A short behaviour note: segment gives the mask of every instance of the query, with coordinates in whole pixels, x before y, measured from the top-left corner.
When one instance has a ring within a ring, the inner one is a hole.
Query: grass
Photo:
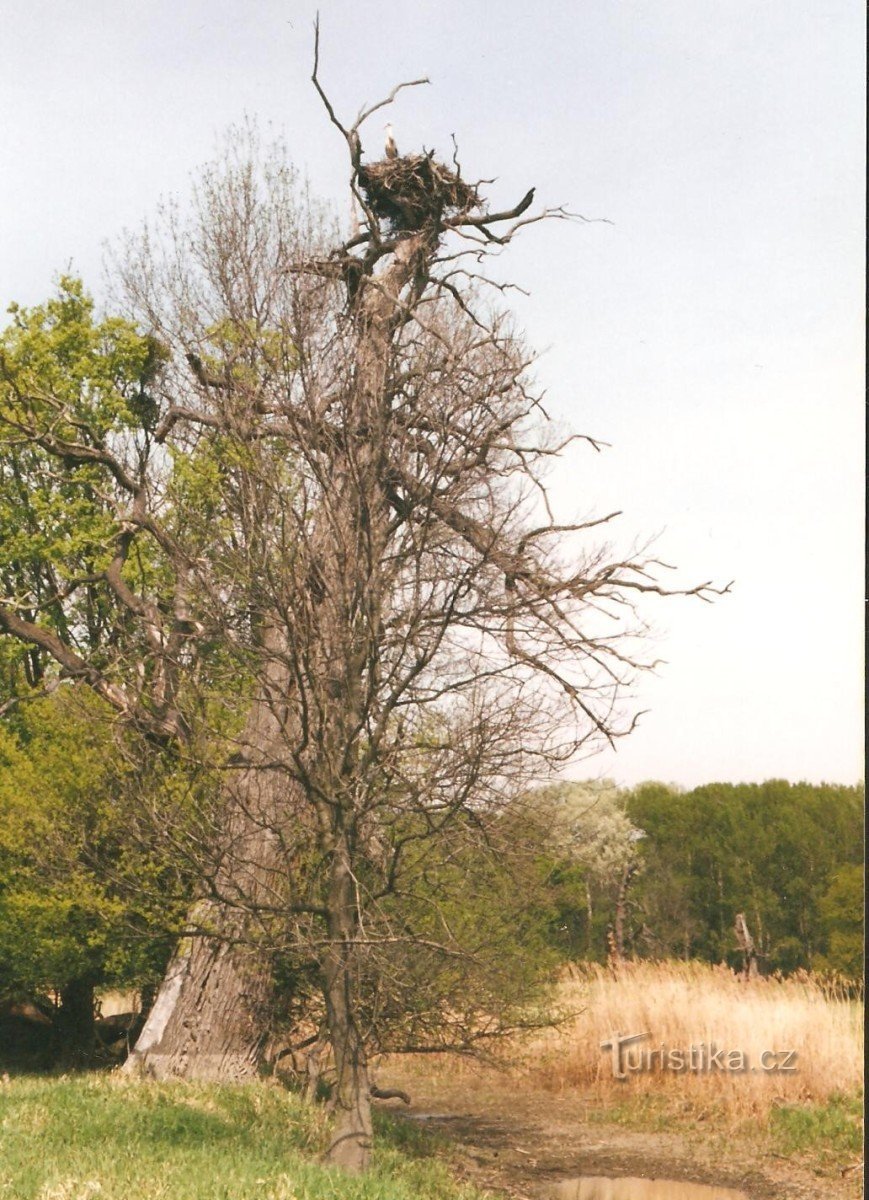
[[[714,1136],[744,1161],[802,1160],[808,1169],[831,1177],[860,1157],[862,1032],[858,1006],[808,976],[743,982],[727,970],[700,964],[628,963],[616,973],[595,965],[573,970],[560,984],[559,1003],[573,1014],[559,1026],[511,1045],[506,1074],[496,1073],[498,1090],[529,1089],[540,1095],[573,1093],[582,1098],[587,1120],[617,1123],[628,1129]],[[0,1200],[310,1200],[480,1200],[480,1193],[453,1181],[430,1135],[418,1126],[380,1116],[372,1171],[356,1179],[328,1170],[317,1162],[327,1136],[325,1115],[270,1081],[243,1087],[152,1083],[115,1076],[21,1077],[0,1084]],[[703,1042],[741,1051],[755,1064],[763,1050],[797,1050],[796,1073],[638,1071],[623,1082],[613,1079],[608,1055],[599,1046],[616,1032],[651,1032],[650,1044],[683,1048]],[[474,1086],[477,1069],[447,1056],[415,1068]],[[849,1196],[859,1184],[856,1174],[849,1182]]]
[[[861,1157],[862,1141],[862,1110],[859,1096],[831,1097],[825,1104],[783,1105],[771,1111],[767,1127],[770,1143],[779,1153],[788,1158],[810,1155],[819,1158],[822,1165],[839,1164]]]
[[[439,1063],[427,1059],[424,1069],[451,1080],[464,1079],[469,1091],[481,1086],[500,1093],[527,1091],[542,1098],[571,1097],[582,1104],[583,1120],[646,1133],[680,1132],[686,1139],[715,1142],[729,1157],[743,1161],[799,1160],[808,1171],[834,1176],[861,1158],[863,1034],[860,1007],[842,990],[804,974],[786,979],[768,978],[745,982],[727,969],[697,962],[625,963],[617,972],[594,964],[572,968],[559,985],[556,1002],[567,1016],[560,1025],[505,1046],[504,1071],[487,1071],[446,1057]],[[627,1080],[613,1079],[610,1053],[600,1048],[615,1033],[651,1033],[644,1045],[686,1049],[704,1042],[745,1053],[747,1069],[741,1072],[661,1070],[659,1059],[649,1071],[628,1072]],[[794,1072],[752,1071],[764,1050],[796,1051]],[[849,1195],[859,1186],[859,1176],[853,1175]]]
[[[862,1102],[860,1095],[834,1096],[823,1102],[805,1102],[801,1104],[781,1104],[771,1107],[763,1120],[747,1117],[740,1118],[713,1101],[703,1108],[692,1102],[677,1104],[671,1095],[647,1093],[625,1096],[588,1110],[588,1119],[595,1123],[612,1124],[653,1133],[671,1132],[677,1129],[716,1132],[729,1144],[753,1145],[765,1152],[787,1160],[804,1159],[821,1168],[840,1167],[861,1157],[863,1135]]]
[[[863,1040],[859,1006],[805,974],[790,978],[761,978],[747,983],[727,969],[700,963],[626,963],[616,972],[593,964],[574,969],[562,983],[558,998],[561,1007],[577,1015],[521,1046],[512,1071],[531,1085],[553,1091],[581,1088],[609,1104],[625,1098],[664,1095],[698,1110],[711,1105],[735,1118],[762,1118],[787,1105],[825,1105],[836,1097],[859,1095],[862,1081]],[[613,1079],[611,1054],[600,1049],[616,1033],[649,1033],[641,1047],[685,1050],[702,1045],[743,1052],[745,1070],[677,1071],[661,1069],[660,1058],[652,1060],[651,1069],[628,1071],[628,1080]],[[795,1052],[791,1061],[774,1060],[795,1070],[763,1070],[764,1052]]]
[[[0,1084],[0,1199],[5,1200],[212,1200],[404,1200],[478,1200],[479,1193],[453,1182],[444,1164],[432,1158],[432,1143],[423,1132],[380,1117],[372,1170],[364,1176],[350,1177],[320,1165],[317,1159],[325,1141],[325,1119],[322,1113],[278,1086],[266,1083],[238,1087],[176,1083],[159,1084],[110,1076],[84,1075],[56,1078],[22,1076]]]

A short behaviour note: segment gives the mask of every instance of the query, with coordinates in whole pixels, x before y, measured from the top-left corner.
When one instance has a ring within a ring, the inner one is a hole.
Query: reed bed
[[[862,1011],[847,989],[804,973],[788,978],[762,978],[746,981],[726,967],[692,962],[628,962],[615,968],[588,964],[569,968],[557,989],[557,1003],[564,1017],[559,1024],[514,1047],[511,1073],[534,1087],[555,1091],[578,1088],[609,1099],[616,1095],[668,1092],[694,1106],[701,1100],[720,1102],[733,1113],[765,1115],[773,1105],[810,1101],[823,1103],[837,1096],[855,1095],[861,1088],[863,1053]],[[616,1035],[649,1035],[622,1048],[620,1066],[624,1079],[613,1077],[613,1050],[600,1048]]]

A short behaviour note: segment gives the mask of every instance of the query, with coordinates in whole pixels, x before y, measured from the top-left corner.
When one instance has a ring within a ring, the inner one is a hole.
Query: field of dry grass
[[[618,971],[590,964],[564,971],[555,999],[565,1018],[555,1027],[514,1038],[500,1048],[500,1066],[449,1056],[397,1057],[378,1064],[384,1082],[407,1089],[418,1111],[441,1120],[451,1139],[469,1145],[488,1173],[483,1183],[512,1178],[531,1183],[596,1169],[600,1175],[650,1175],[740,1187],[752,1196],[798,1197],[802,1200],[850,1200],[862,1194],[861,1133],[863,1040],[860,1007],[850,990],[807,975],[744,981],[725,968],[699,963],[625,963]],[[613,1078],[611,1051],[600,1048],[616,1034],[649,1034],[625,1048],[624,1079]],[[689,1050],[703,1046],[702,1069],[691,1069]],[[732,1051],[741,1054],[743,1070],[726,1070]],[[673,1051],[689,1060],[683,1070],[671,1070]],[[764,1070],[764,1065],[791,1066],[796,1070]],[[708,1062],[713,1052],[725,1067]]]
[[[766,1115],[773,1105],[810,1101],[824,1103],[836,1096],[852,1096],[861,1090],[863,1038],[859,1006],[841,990],[804,974],[786,979],[762,978],[746,982],[726,968],[699,963],[635,962],[613,969],[590,964],[569,969],[560,985],[557,1004],[570,1015],[561,1024],[516,1047],[512,1071],[533,1086],[550,1090],[581,1089],[607,1100],[620,1096],[669,1091],[689,1103],[709,1099],[735,1116]],[[615,1035],[649,1035],[622,1048],[620,1064],[627,1079],[613,1077],[613,1051],[600,1048]]]

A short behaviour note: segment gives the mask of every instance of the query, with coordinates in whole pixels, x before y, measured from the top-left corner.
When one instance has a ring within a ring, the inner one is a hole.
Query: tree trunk
[[[345,849],[342,845],[336,852],[333,863],[329,902],[330,947],[323,966],[328,1027],[332,1044],[337,1078],[333,1095],[334,1123],[331,1141],[326,1156],[329,1161],[349,1171],[358,1172],[367,1168],[373,1134],[370,1097],[370,1083],[364,1040],[356,1022],[354,999],[354,960],[359,952],[353,942],[356,929],[353,879]]]
[[[743,956],[743,976],[746,981],[756,978],[758,973],[756,947],[748,926],[744,913],[738,913],[735,918],[734,927],[738,944]]]
[[[176,949],[147,1020],[124,1069],[162,1079],[173,1077],[211,1081],[242,1081],[256,1076],[268,1028],[265,1012],[269,986],[268,967],[230,941],[202,936],[185,938]],[[199,924],[209,924],[219,928],[225,916],[213,902],[200,902],[192,914]]]
[[[384,430],[389,418],[388,380],[392,345],[401,312],[414,305],[414,295],[398,300],[409,283],[419,293],[424,286],[427,256],[434,252],[437,240],[423,232],[403,237],[395,249],[391,263],[374,285],[367,279],[352,301],[358,330],[353,423],[368,429],[367,442],[356,447],[353,464],[336,463],[335,484],[338,496],[336,525],[345,527],[343,561],[325,565],[326,588],[332,587],[333,601],[343,600],[337,629],[326,631],[324,642],[325,662],[336,662],[344,653],[347,664],[342,710],[335,718],[336,744],[344,746],[362,729],[361,673],[366,662],[377,654],[378,621],[383,615],[382,603],[374,605],[377,617],[361,624],[353,613],[353,595],[358,580],[365,580],[369,599],[376,595],[389,523],[389,512],[380,457],[385,439]],[[359,813],[334,807],[330,815],[333,838],[326,919],[330,943],[322,965],[327,1018],[337,1077],[333,1099],[335,1118],[327,1159],[349,1171],[363,1171],[368,1164],[372,1137],[371,1092],[364,1036],[357,1022],[356,999],[361,948],[351,830],[358,834]],[[329,648],[329,632],[335,644]]]
[[[287,678],[280,656],[280,634],[272,628],[263,632],[263,651],[270,656],[261,692],[252,704],[241,743],[239,771],[230,774],[226,784],[227,825],[213,877],[219,900],[201,899],[191,908],[189,931],[175,951],[140,1036],[124,1067],[129,1072],[141,1071],[160,1079],[172,1076],[211,1081],[240,1081],[256,1076],[269,1034],[268,1003],[271,987],[270,961],[255,952],[254,938],[247,935],[248,914],[264,894],[273,899],[283,866],[273,830],[281,810],[293,802],[284,775],[263,765],[278,758],[279,739],[287,697]]]
[[[329,1161],[349,1171],[356,1172],[364,1170],[368,1165],[373,1133],[370,1097],[370,1082],[365,1048],[348,1000],[350,973],[346,965],[336,965],[333,970],[326,970],[329,977],[326,991],[329,1020],[337,1076],[333,1098],[334,1122],[331,1140],[326,1156]]]
[[[56,1031],[59,1041],[58,1052],[61,1062],[78,1065],[89,1058],[93,1052],[95,1041],[94,1010],[94,979],[86,976],[69,981],[60,991],[61,1004],[56,1020]]]
[[[614,960],[620,964],[625,957],[624,930],[627,902],[627,895],[630,883],[637,870],[637,863],[628,863],[625,867],[619,886],[615,910],[615,919],[612,951]]]
[[[269,969],[241,946],[244,932],[230,908],[212,902],[206,916],[217,936],[185,940],[174,955],[143,1030],[124,1069],[144,1070],[160,1078],[171,1076],[208,1080],[249,1078],[256,1073],[268,1041],[267,1008]],[[282,634],[274,627],[263,631],[264,655],[273,652],[262,695],[253,703],[244,740],[250,748],[253,770],[241,770],[231,789],[228,807],[232,849],[218,875],[220,894],[235,894],[249,911],[281,867],[278,850],[268,828],[269,817],[286,796],[275,795],[275,772],[256,770],[256,761],[279,761],[286,746],[290,681],[280,656]],[[355,405],[360,422],[383,420],[384,386],[395,319],[404,307],[396,299],[435,247],[429,237],[419,234],[403,238],[377,286],[362,287],[354,303],[359,327]],[[340,955],[326,967],[326,1002],[333,1014],[329,1028],[338,1069],[336,1136],[329,1151],[330,1160],[354,1170],[366,1164],[371,1135],[370,1102],[364,1048],[349,1007],[350,961]],[[335,487],[339,497],[346,491],[344,516],[349,530],[360,532],[359,494],[351,473],[336,464]],[[367,497],[369,515],[385,505],[375,466],[379,446],[368,446],[367,463],[372,494]],[[335,555],[328,528],[323,533],[323,555]],[[191,926],[202,926],[202,904],[196,908]]]

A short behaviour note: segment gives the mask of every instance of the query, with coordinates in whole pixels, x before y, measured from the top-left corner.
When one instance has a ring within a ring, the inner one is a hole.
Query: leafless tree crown
[[[346,145],[357,228],[344,239],[280,155],[261,155],[249,134],[230,137],[223,160],[203,172],[188,217],[172,206],[119,256],[118,282],[130,311],[160,347],[162,366],[148,386],[152,405],[138,430],[94,431],[57,397],[18,395],[13,418],[18,433],[66,469],[98,466],[114,524],[110,560],[98,577],[73,581],[61,602],[70,605],[78,588],[99,590],[115,614],[116,635],[91,654],[8,597],[0,608],[0,628],[55,658],[64,674],[84,680],[146,731],[219,768],[219,806],[202,829],[211,907],[201,931],[242,941],[254,935],[230,911],[255,920],[257,935],[319,962],[345,1120],[336,1137],[358,1147],[371,1133],[360,1105],[367,1044],[387,1044],[383,1013],[401,1013],[401,996],[424,977],[419,958],[474,953],[451,926],[429,867],[503,852],[506,806],[528,783],[586,748],[629,732],[635,718],[620,711],[620,695],[641,664],[632,651],[636,601],[646,593],[667,594],[651,558],[613,559],[598,534],[615,515],[566,523],[553,517],[543,481],[544,467],[573,440],[552,440],[531,378],[532,357],[485,276],[485,258],[536,221],[569,217],[563,208],[533,212],[533,188],[511,209],[489,211],[482,182],[466,183],[455,152],[449,165],[428,151],[372,161],[363,156],[362,127],[412,80],[343,125],[318,79],[319,33],[312,81]],[[437,1011],[444,1042],[469,1037],[474,1021],[450,1031],[444,1013],[458,1011],[454,993]],[[705,599],[713,590],[706,584],[685,591]]]

